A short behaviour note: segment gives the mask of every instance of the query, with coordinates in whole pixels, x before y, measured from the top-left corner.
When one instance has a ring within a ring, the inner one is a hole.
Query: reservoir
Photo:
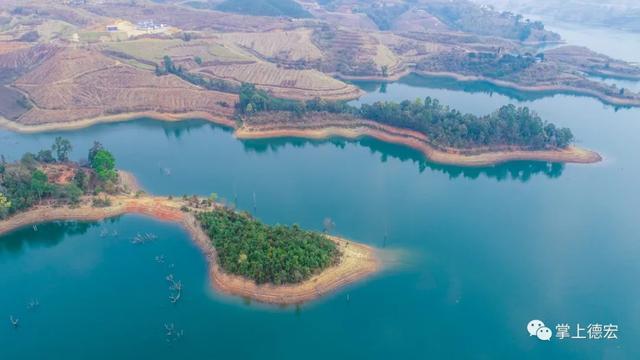
[[[132,172],[148,192],[159,195],[208,194],[214,193],[269,223],[296,224],[321,231],[323,218],[333,218],[338,235],[384,249],[390,255],[386,272],[308,304],[281,309],[215,293],[208,285],[205,259],[179,226],[131,215],[96,223],[47,223],[0,237],[0,359],[64,358],[69,359],[130,359],[263,358],[266,354],[279,359],[499,358],[632,359],[640,357],[640,290],[636,284],[640,269],[640,161],[640,109],[615,108],[585,96],[517,93],[480,83],[460,84],[448,80],[410,76],[392,84],[357,83],[369,93],[360,102],[433,97],[466,113],[485,114],[509,103],[531,107],[546,120],[571,128],[579,145],[599,152],[605,161],[591,166],[520,162],[473,169],[433,164],[416,151],[369,139],[314,142],[297,139],[238,141],[229,130],[198,120],[170,124],[146,119],[59,133],[19,134],[0,129],[0,152],[13,161],[23,153],[49,147],[56,136],[64,136],[74,144],[72,159],[81,160],[96,139],[115,154],[119,168]],[[618,339],[557,339],[545,343],[527,334],[526,325],[532,319],[540,319],[555,332],[555,325],[566,323],[571,325],[618,324]],[[170,274],[183,282],[184,298],[177,304],[170,304],[165,276]],[[137,233],[154,233],[158,239],[144,244],[131,244]],[[20,327],[13,330],[7,318],[20,317]]]

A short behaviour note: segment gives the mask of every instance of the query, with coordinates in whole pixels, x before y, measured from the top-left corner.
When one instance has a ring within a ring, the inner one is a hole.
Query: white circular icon
[[[537,334],[538,329],[542,328],[545,326],[543,322],[539,320],[533,320],[529,322],[527,326],[527,331],[529,332],[530,336],[536,336]]]
[[[543,326],[537,330],[536,335],[539,339],[544,341],[548,341],[551,339],[552,335],[552,334],[551,330],[547,327],[545,327]]]

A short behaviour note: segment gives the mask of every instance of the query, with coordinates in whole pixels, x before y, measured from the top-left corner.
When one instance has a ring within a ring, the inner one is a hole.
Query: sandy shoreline
[[[371,247],[335,237],[328,237],[337,244],[342,253],[340,263],[299,284],[278,286],[272,285],[258,285],[250,280],[223,272],[218,264],[215,249],[207,235],[201,228],[192,212],[186,212],[179,210],[186,203],[181,200],[147,196],[138,197],[126,196],[113,196],[111,206],[103,208],[92,207],[89,199],[85,199],[78,208],[41,206],[13,216],[0,222],[0,235],[28,226],[51,221],[96,221],[131,213],[144,215],[164,221],[174,222],[182,226],[190,235],[192,239],[204,254],[209,266],[210,281],[213,288],[227,294],[247,298],[261,302],[283,305],[301,303],[313,300],[352,283],[359,281],[381,270],[381,264],[375,250]]]
[[[350,139],[357,139],[363,137],[371,137],[385,142],[407,146],[421,152],[431,161],[441,164],[474,167],[493,165],[510,161],[523,160],[543,161],[569,163],[594,163],[602,160],[600,155],[592,151],[572,146],[565,149],[531,151],[505,148],[497,151],[493,150],[487,151],[482,149],[468,150],[463,151],[454,149],[438,149],[429,144],[428,139],[425,135],[415,131],[396,128],[368,121],[357,121],[356,125],[351,127],[339,126],[306,127],[302,126],[296,127],[284,125],[278,126],[244,126],[236,130],[235,134],[238,139],[260,139],[284,137],[294,137],[320,140],[335,137]]]
[[[125,122],[143,118],[148,118],[159,121],[174,122],[197,119],[209,121],[219,125],[235,128],[236,124],[232,119],[222,116],[216,116],[209,113],[200,111],[180,113],[164,113],[149,111],[143,112],[126,113],[64,122],[50,123],[34,125],[25,125],[12,121],[0,116],[0,127],[16,132],[23,133],[34,133],[56,131],[68,131],[81,129],[104,123]]]
[[[288,125],[272,124],[265,126],[243,126],[239,128],[234,120],[200,112],[177,114],[170,114],[150,112],[117,115],[70,122],[38,125],[22,125],[0,117],[0,126],[13,131],[24,133],[32,133],[62,130],[73,130],[92,126],[101,123],[130,121],[141,118],[149,118],[160,121],[178,121],[200,119],[235,129],[234,135],[239,139],[262,139],[286,137],[295,137],[320,140],[336,137],[355,139],[362,137],[370,137],[389,143],[407,146],[421,152],[431,161],[442,164],[474,167],[492,165],[519,160],[533,160],[568,163],[594,163],[602,160],[601,156],[595,152],[573,146],[560,150],[540,150],[532,151],[509,148],[499,149],[483,149],[467,150],[451,149],[441,150],[429,144],[428,137],[415,131],[403,129],[364,120],[336,125],[332,125],[319,119],[314,126],[294,128]],[[319,118],[325,114],[307,114],[307,118]]]

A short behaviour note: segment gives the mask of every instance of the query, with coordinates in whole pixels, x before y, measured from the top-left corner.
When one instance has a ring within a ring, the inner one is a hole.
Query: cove
[[[0,238],[0,320],[16,313],[23,326],[15,332],[7,323],[0,323],[1,357],[36,359],[45,351],[53,358],[81,359],[88,358],[262,358],[266,353],[281,359],[372,358],[542,358],[637,358],[640,352],[635,340],[640,334],[637,309],[640,244],[637,240],[640,191],[637,186],[640,125],[639,109],[616,109],[589,98],[564,95],[522,101],[502,93],[457,89],[433,83],[409,84],[403,81],[387,85],[386,94],[373,88],[367,98],[410,98],[432,96],[463,111],[483,114],[509,102],[530,106],[546,119],[572,128],[580,144],[601,152],[606,160],[596,165],[568,165],[522,162],[471,170],[452,166],[437,166],[408,149],[371,140],[314,142],[296,139],[237,141],[229,131],[202,121],[165,123],[148,120],[102,125],[72,132],[32,134],[0,133],[0,150],[11,160],[24,152],[48,147],[56,135],[66,136],[76,145],[72,156],[77,159],[97,139],[115,153],[120,168],[133,172],[150,193],[165,195],[216,193],[269,223],[297,223],[306,228],[320,230],[325,216],[334,219],[338,235],[404,254],[395,269],[302,307],[274,308],[220,296],[206,288],[206,262],[179,227],[134,215],[92,224],[41,225],[35,233],[31,227]],[[549,323],[613,323],[621,326],[617,342],[538,342],[528,336],[524,326],[535,317]],[[185,283],[185,302],[175,307],[168,301],[164,275],[172,262],[176,277]],[[158,240],[137,248],[129,241],[138,231],[159,234]],[[186,334],[178,341],[166,342],[163,323],[173,323]],[[33,312],[25,310],[30,298],[37,297],[41,305]],[[165,254],[166,264],[157,264],[155,256]],[[119,236],[99,236],[105,231]]]

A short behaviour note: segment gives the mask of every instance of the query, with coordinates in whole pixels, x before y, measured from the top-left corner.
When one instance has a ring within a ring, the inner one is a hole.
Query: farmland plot
[[[27,94],[34,105],[32,109],[19,117],[16,121],[25,124],[38,124],[78,120],[110,115],[150,111],[175,114],[190,112],[205,112],[221,116],[231,116],[237,97],[234,95],[201,89],[174,76],[155,76],[153,72],[141,70],[108,58],[95,51],[69,49],[57,54],[15,82],[15,86]]]
[[[316,70],[298,70],[284,69],[270,63],[262,62],[248,64],[222,65],[204,67],[200,72],[215,78],[234,81],[239,83],[244,82],[251,82],[259,87],[272,92],[275,96],[296,99],[308,99],[316,97],[339,99],[347,99],[359,96],[359,90],[355,87],[333,78]]]
[[[220,35],[223,40],[252,50],[264,58],[273,59],[278,59],[292,61],[303,61],[312,62],[322,59],[322,53],[311,41],[311,36],[312,30],[308,29],[301,29],[293,31],[277,31],[258,33],[231,33]]]

